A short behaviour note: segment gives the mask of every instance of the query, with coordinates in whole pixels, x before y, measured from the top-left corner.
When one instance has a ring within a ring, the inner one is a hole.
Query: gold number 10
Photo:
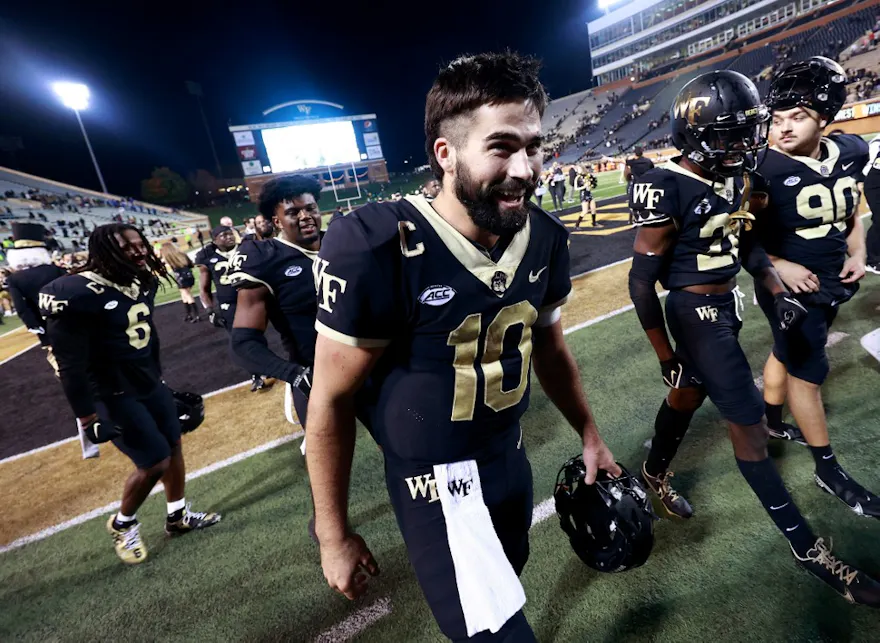
[[[481,363],[485,381],[484,396],[486,406],[497,412],[516,405],[522,398],[528,384],[528,372],[532,347],[531,338],[531,328],[538,316],[537,311],[528,301],[523,301],[501,309],[488,326]],[[448,336],[447,345],[455,348],[454,364],[455,374],[454,398],[451,419],[455,421],[473,420],[477,394],[477,382],[476,361],[482,324],[482,314],[470,314]],[[503,368],[501,357],[505,337],[508,329],[522,323],[523,329],[518,348],[521,359],[519,382],[515,389],[503,390]]]

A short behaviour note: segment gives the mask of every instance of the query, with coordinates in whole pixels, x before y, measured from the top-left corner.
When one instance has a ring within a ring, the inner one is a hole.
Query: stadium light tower
[[[57,82],[52,84],[52,88],[64,105],[74,111],[96,171],[103,193],[108,193],[104,179],[99,167],[83,123],[80,116],[80,111],[87,109],[89,103],[90,93],[88,88],[85,84],[66,82]]]

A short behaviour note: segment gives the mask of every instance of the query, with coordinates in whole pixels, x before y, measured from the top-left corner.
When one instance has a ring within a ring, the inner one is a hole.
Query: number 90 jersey
[[[650,169],[637,179],[632,188],[630,202],[636,226],[662,225],[675,224],[678,234],[675,245],[670,251],[660,281],[664,288],[677,289],[699,284],[723,283],[733,278],[740,271],[739,248],[740,221],[730,216],[740,210],[743,188],[743,178],[729,178],[723,183],[711,181],[691,172],[677,164],[678,156],[659,167]]]
[[[92,271],[59,277],[44,287],[39,294],[40,313],[49,320],[49,324],[60,323],[88,342],[88,372],[94,392],[101,396],[123,393],[138,394],[151,392],[161,379],[158,356],[158,341],[152,317],[156,289],[146,290],[136,281],[128,287],[115,284]],[[54,346],[59,364],[63,369],[64,348]]]
[[[347,345],[386,349],[369,379],[376,404],[373,413],[373,431],[386,456],[410,463],[429,465],[486,457],[498,451],[519,428],[519,420],[528,406],[532,329],[540,313],[554,310],[564,303],[570,292],[568,233],[558,221],[531,205],[527,225],[515,234],[496,260],[449,225],[420,195],[394,203],[367,205],[330,226],[314,266],[318,298],[317,332]]]
[[[847,256],[847,220],[856,214],[860,195],[856,185],[868,160],[868,145],[858,136],[846,134],[822,139],[820,145],[824,153],[821,159],[791,156],[775,148],[767,151],[758,170],[765,180],[769,201],[768,208],[757,214],[756,230],[768,253],[807,267],[820,278],[820,292],[804,298],[815,304],[847,301],[855,292],[858,284],[841,284],[839,275]]]

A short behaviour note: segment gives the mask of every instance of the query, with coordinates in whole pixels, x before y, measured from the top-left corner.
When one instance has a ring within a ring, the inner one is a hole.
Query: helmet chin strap
[[[752,222],[755,221],[755,216],[749,212],[752,187],[751,176],[747,173],[743,173],[743,186],[738,210],[729,215],[731,220],[737,220],[741,222],[743,230],[747,232],[752,229]]]

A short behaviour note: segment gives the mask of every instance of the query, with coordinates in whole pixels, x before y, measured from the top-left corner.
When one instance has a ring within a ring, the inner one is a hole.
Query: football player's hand
[[[783,282],[790,291],[798,294],[803,293],[818,292],[820,287],[820,280],[814,273],[807,268],[799,264],[784,260],[776,260],[773,264]]]
[[[364,540],[356,533],[350,532],[341,540],[331,545],[323,541],[320,545],[321,563],[325,578],[331,588],[346,596],[349,600],[353,600],[361,596],[366,591],[369,578],[379,574],[379,568]]]
[[[94,444],[98,444],[110,441],[122,435],[122,431],[116,424],[111,421],[100,418],[97,413],[87,418],[79,418],[78,420],[87,439]]]
[[[693,375],[686,371],[685,366],[674,358],[669,360],[665,360],[660,362],[662,376],[664,382],[668,387],[676,389],[694,386],[700,383]]]
[[[781,292],[774,296],[774,306],[777,317],[780,321],[780,330],[787,331],[797,327],[807,317],[807,310],[791,293],[785,292]]]
[[[866,272],[865,263],[859,256],[849,256],[845,262],[839,277],[841,277],[841,283],[856,283],[864,277]]]
[[[291,386],[297,389],[304,394],[307,399],[309,398],[312,387],[312,373],[310,367],[297,366],[295,370],[296,374],[291,382]]]
[[[619,477],[622,473],[612,454],[597,432],[593,431],[591,435],[584,440],[583,457],[585,468],[585,483],[589,485],[595,482],[599,470],[603,470],[615,477]]]
[[[211,324],[215,327],[220,328],[225,328],[225,320],[220,314],[216,312],[214,308],[210,308],[209,311],[209,320]]]
[[[45,351],[47,361],[53,369],[53,371],[56,377],[60,377],[59,367],[56,359],[53,352],[51,345],[44,345],[40,348]]]

